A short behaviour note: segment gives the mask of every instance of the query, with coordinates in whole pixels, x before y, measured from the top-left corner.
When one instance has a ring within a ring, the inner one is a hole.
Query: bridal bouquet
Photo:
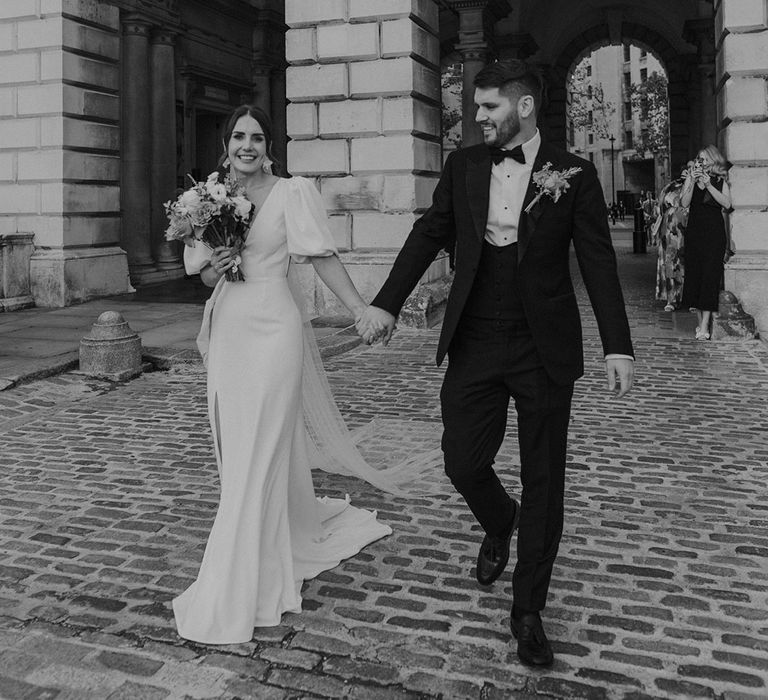
[[[528,213],[540,200],[545,195],[549,196],[556,203],[564,192],[570,188],[570,183],[567,181],[576,174],[581,171],[581,167],[572,167],[562,171],[552,170],[552,163],[548,162],[538,171],[532,174],[532,178],[537,190],[536,195],[526,208],[524,212]]]
[[[226,246],[233,249],[235,256],[235,265],[225,272],[225,276],[228,281],[242,281],[244,278],[239,266],[241,258],[238,254],[244,243],[252,218],[254,206],[245,196],[245,190],[236,180],[228,175],[224,177],[216,170],[209,175],[205,182],[198,182],[191,178],[194,186],[179,195],[176,200],[165,202],[164,207],[169,220],[169,225],[165,233],[166,240],[198,240],[212,249],[218,246]]]

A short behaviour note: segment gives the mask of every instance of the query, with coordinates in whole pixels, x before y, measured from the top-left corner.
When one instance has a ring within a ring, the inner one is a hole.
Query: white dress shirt
[[[541,143],[541,137],[538,128],[533,137],[522,145],[522,150],[525,157],[525,164],[520,163],[511,158],[504,158],[499,164],[492,164],[489,194],[489,204],[485,238],[490,243],[497,246],[504,246],[517,242],[519,221],[535,158]]]

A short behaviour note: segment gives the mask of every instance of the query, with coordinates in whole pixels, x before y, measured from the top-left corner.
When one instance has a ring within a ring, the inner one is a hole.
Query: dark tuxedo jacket
[[[580,316],[569,269],[569,250],[572,242],[598,325],[604,352],[634,355],[609,231],[606,205],[594,166],[589,162],[542,142],[533,166],[533,174],[549,162],[556,171],[579,166],[582,170],[569,180],[571,186],[556,203],[545,194],[529,213],[522,212],[518,232],[518,280],[519,292],[533,339],[546,372],[558,384],[572,383],[583,374],[583,352]],[[481,144],[450,153],[434,193],[432,205],[415,224],[396,260],[386,282],[372,303],[397,316],[405,300],[441,249],[455,249],[455,274],[448,299],[437,352],[437,365],[441,363],[447,353],[475,278],[485,233],[488,209],[491,162],[487,146]],[[522,209],[534,199],[536,188],[531,177]]]

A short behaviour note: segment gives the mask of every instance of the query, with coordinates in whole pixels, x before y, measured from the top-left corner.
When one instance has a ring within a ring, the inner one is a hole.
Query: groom
[[[455,274],[448,300],[437,351],[438,366],[447,354],[449,362],[441,392],[445,471],[486,533],[478,554],[476,574],[480,584],[490,585],[502,574],[508,561],[511,537],[519,525],[510,622],[520,660],[529,665],[551,665],[554,656],[540,620],[562,531],[567,432],[574,383],[583,373],[582,337],[579,313],[569,270],[569,248],[572,242],[602,338],[609,390],[621,398],[630,390],[633,378],[633,350],[607,222],[606,204],[593,165],[543,142],[536,125],[544,85],[538,71],[522,61],[510,60],[487,65],[475,78],[476,121],[481,125],[485,143],[455,151],[449,156],[435,190],[431,207],[415,224],[380,292],[358,322],[358,329],[368,343],[381,336],[388,343],[402,305],[441,248],[455,250]],[[520,505],[510,497],[492,467],[504,437],[510,396],[516,406],[522,490]],[[565,174],[540,197],[532,176],[547,169]]]

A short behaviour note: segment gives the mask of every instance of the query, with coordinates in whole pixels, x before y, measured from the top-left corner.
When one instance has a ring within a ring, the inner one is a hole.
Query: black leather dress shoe
[[[476,576],[479,583],[483,585],[491,585],[503,572],[509,560],[510,541],[519,523],[520,508],[517,502],[512,500],[514,510],[512,524],[507,537],[494,537],[486,535],[482,542],[478,556],[476,568]]]
[[[552,664],[554,657],[552,649],[544,631],[539,613],[525,613],[519,616],[511,615],[511,628],[513,636],[517,639],[517,655],[524,664],[532,666],[548,666]]]

